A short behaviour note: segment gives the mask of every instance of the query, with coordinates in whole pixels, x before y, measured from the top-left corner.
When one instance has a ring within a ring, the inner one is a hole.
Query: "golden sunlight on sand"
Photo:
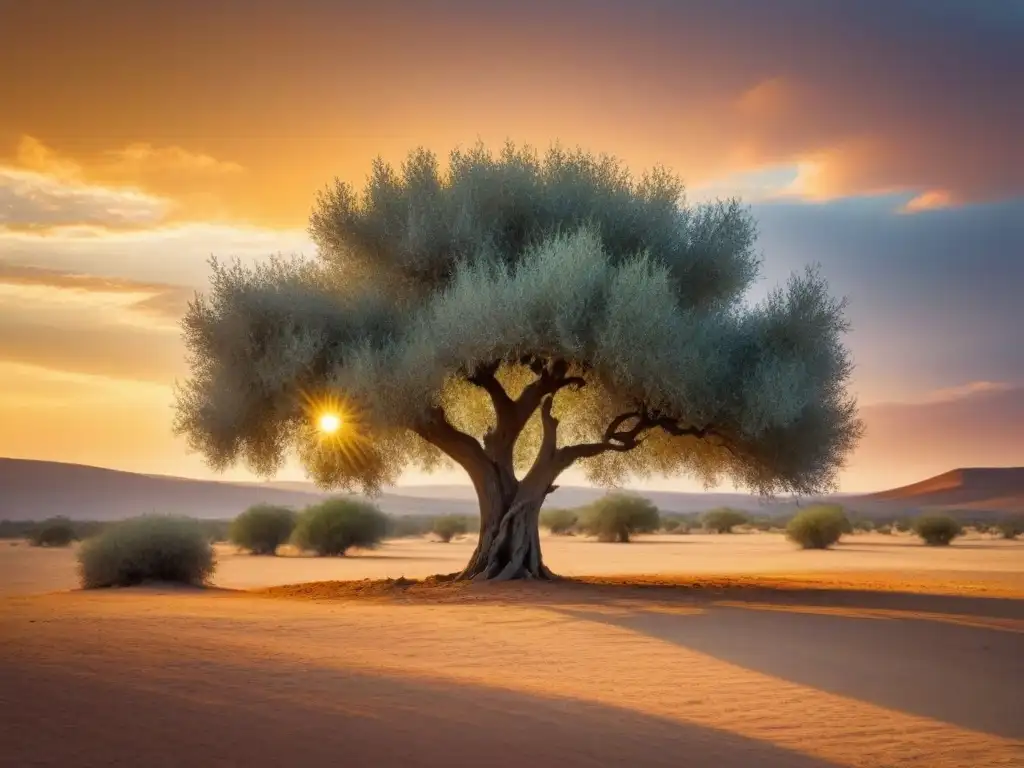
[[[695,575],[601,576],[561,583],[488,585],[359,580],[389,564],[443,573],[468,545],[410,541],[372,554],[340,559],[243,557],[221,550],[221,584],[264,588],[253,591],[146,588],[28,595],[55,587],[70,573],[71,553],[0,544],[0,582],[17,570],[23,580],[0,603],[0,737],[9,765],[115,764],[300,765],[446,766],[630,766],[983,768],[1024,765],[1024,733],[1019,716],[1019,684],[1024,668],[1024,542],[963,542],[942,552],[901,542],[884,551],[902,571],[883,569],[865,537],[846,558],[838,548],[828,573],[798,568],[803,557],[769,536],[748,535],[620,545],[611,566],[628,571],[633,558],[665,573],[679,570],[681,550]],[[548,540],[551,559],[566,571],[593,565],[603,544]],[[772,575],[718,576],[746,548]],[[312,576],[357,579],[285,585]]]

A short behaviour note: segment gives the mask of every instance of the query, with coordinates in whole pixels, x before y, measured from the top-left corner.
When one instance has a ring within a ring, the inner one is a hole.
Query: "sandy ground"
[[[546,557],[561,573],[660,573],[644,580],[690,586],[639,586],[617,577],[551,585],[391,586],[331,583],[250,591],[141,589],[29,595],[72,585],[72,553],[0,545],[0,713],[0,766],[604,766],[968,768],[1024,766],[1024,544],[977,540],[938,550],[887,537],[857,537],[833,553],[797,553],[775,536],[689,537],[624,546],[560,540],[546,542]],[[220,585],[252,587],[320,579],[410,576],[455,570],[470,545],[399,541],[370,556],[328,561],[305,558],[255,558],[221,553]],[[753,574],[758,564],[770,577],[710,577],[728,572]]]

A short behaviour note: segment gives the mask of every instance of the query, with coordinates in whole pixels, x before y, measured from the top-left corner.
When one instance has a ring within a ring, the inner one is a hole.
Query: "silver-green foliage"
[[[740,510],[723,507],[707,511],[702,517],[702,523],[705,528],[721,534],[725,534],[732,533],[735,527],[745,524],[749,521],[749,516]]]
[[[279,547],[288,541],[291,536],[296,523],[296,513],[288,508],[266,504],[260,504],[250,507],[231,522],[229,537],[232,543],[257,555],[274,555]]]
[[[660,524],[660,514],[658,508],[648,499],[636,494],[616,492],[608,494],[584,508],[580,518],[580,526],[586,533],[597,537],[599,541],[628,543],[632,534],[655,532]]]
[[[798,512],[789,522],[786,529],[787,537],[804,549],[827,549],[839,541],[842,535],[850,530],[850,524],[842,507],[835,505],[823,504],[809,507]]]
[[[953,517],[943,514],[926,514],[913,521],[913,531],[929,546],[946,546],[963,533],[962,525]]]
[[[593,443],[607,446],[580,456],[592,480],[612,485],[628,476],[687,472],[712,483],[725,474],[758,492],[814,492],[832,488],[837,470],[861,432],[854,403],[846,389],[852,365],[841,339],[847,328],[843,302],[833,299],[816,270],[798,274],[755,307],[743,298],[759,273],[754,221],[736,201],[697,206],[685,205],[679,180],[661,169],[636,180],[614,159],[555,149],[543,157],[509,146],[495,157],[482,148],[453,153],[445,171],[428,151],[413,152],[399,171],[379,161],[361,193],[340,182],[319,197],[310,225],[320,251],[312,260],[277,258],[257,267],[213,263],[212,289],[192,302],[183,323],[193,376],[178,390],[177,430],[218,469],[242,459],[259,474],[272,474],[292,448],[321,485],[376,492],[410,464],[431,470],[444,456],[415,429],[440,408],[449,424],[478,439],[496,422],[487,393],[468,379],[481,366],[497,366],[497,378],[513,398],[533,379],[536,361],[561,361],[582,386],[559,388],[554,403],[559,445]],[[348,441],[327,444],[310,428],[309,401],[340,396],[353,420]],[[541,441],[541,418],[536,412],[515,444],[516,466],[529,467]],[[608,444],[609,425],[632,413],[636,440]]]
[[[208,582],[215,568],[213,548],[199,522],[189,518],[153,515],[125,520],[111,525],[83,543],[78,552],[79,573],[83,588],[98,588],[116,586],[129,586],[149,581],[172,582],[199,586]]]
[[[371,549],[381,541],[387,531],[388,519],[374,504],[358,499],[332,498],[307,508],[299,515],[292,537],[293,543],[300,549],[314,552],[321,556],[344,556],[349,549]]]
[[[541,511],[539,517],[539,522],[540,526],[546,528],[554,535],[567,535],[572,532],[578,521],[578,514],[574,509],[558,508],[548,508]]]
[[[448,543],[456,536],[467,533],[469,526],[467,519],[463,516],[457,515],[444,515],[434,519],[431,531],[443,542]]]

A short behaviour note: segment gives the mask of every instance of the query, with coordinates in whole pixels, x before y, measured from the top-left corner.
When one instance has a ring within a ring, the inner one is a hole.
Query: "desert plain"
[[[799,552],[778,533],[730,535],[644,536],[629,544],[603,544],[581,538],[545,537],[545,560],[566,582],[468,585],[409,581],[458,570],[472,551],[472,537],[445,544],[427,539],[390,540],[378,549],[343,558],[253,557],[219,544],[215,584],[209,589],[147,587],[86,592],[76,589],[74,549],[47,549],[0,541],[0,766],[707,766],[711,768],[957,767],[1024,766],[1024,542],[970,535],[946,547],[925,547],[912,535],[855,534],[831,551]]]

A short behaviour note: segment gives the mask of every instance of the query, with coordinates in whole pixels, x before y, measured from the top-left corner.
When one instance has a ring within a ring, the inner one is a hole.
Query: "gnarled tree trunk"
[[[539,533],[539,514],[543,499],[532,494],[517,494],[508,504],[499,499],[481,499],[481,507],[489,509],[489,513],[481,516],[481,527],[477,547],[463,572],[459,575],[460,579],[501,580],[524,579],[552,579],[553,575],[544,564],[541,552]]]
[[[607,451],[627,451],[636,447],[644,432],[658,425],[675,435],[704,436],[706,429],[681,428],[678,424],[638,411],[621,414],[612,420],[600,441],[559,447],[557,438],[558,420],[553,414],[554,396],[565,387],[585,385],[584,379],[569,374],[569,364],[562,360],[546,361],[528,356],[520,361],[530,366],[538,376],[513,400],[495,377],[500,362],[479,366],[467,379],[490,395],[495,412],[496,422],[479,441],[452,426],[440,405],[432,408],[415,428],[421,438],[437,447],[468,472],[480,501],[481,528],[477,548],[459,579],[503,580],[520,579],[552,579],[553,575],[544,564],[540,550],[539,515],[544,498],[556,488],[554,484],[561,473],[577,460],[595,457]],[[539,410],[542,429],[541,443],[532,466],[520,481],[515,475],[513,458],[516,441],[530,417]],[[631,420],[635,423],[627,429],[623,425]]]

